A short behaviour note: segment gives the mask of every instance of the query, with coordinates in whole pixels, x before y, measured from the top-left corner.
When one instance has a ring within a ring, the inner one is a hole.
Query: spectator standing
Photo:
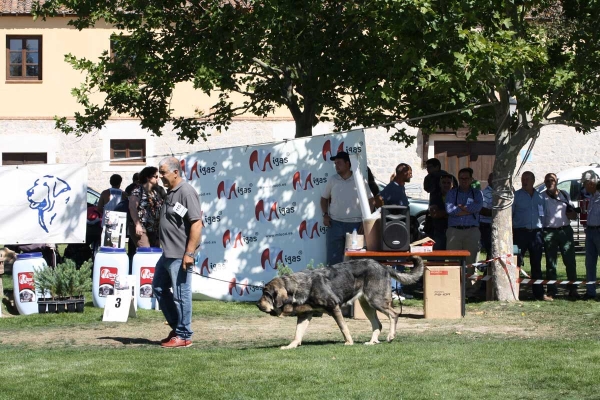
[[[132,183],[126,187],[125,192],[128,196],[130,196],[133,189],[140,183],[139,181],[139,177],[140,173],[137,172],[133,174],[132,179]]]
[[[598,177],[594,174],[588,177],[585,181],[585,191],[589,194],[587,206],[587,221],[585,241],[585,254],[586,280],[589,282],[594,282],[594,284],[586,284],[586,290],[585,299],[596,299],[596,286],[595,282],[597,278],[597,261],[600,254],[600,192],[597,191]]]
[[[492,246],[491,231],[493,211],[493,173],[490,173],[488,177],[488,186],[482,191],[483,201],[483,205],[480,214],[480,222],[479,226],[481,235],[481,248],[485,250],[487,259],[491,259],[492,253]]]
[[[412,169],[409,164],[401,163],[396,167],[393,180],[381,191],[381,195],[384,205],[393,205],[410,207],[408,198],[405,189],[405,184],[411,181],[412,175]],[[392,287],[395,284],[398,295],[406,299],[410,299],[414,296],[404,293],[401,283],[392,279]]]
[[[132,220],[132,224],[130,230],[130,238],[132,238],[136,248],[141,247],[158,247],[160,243],[158,236],[160,217],[160,212],[164,199],[158,190],[159,173],[156,167],[150,166],[144,168],[139,175],[139,184],[132,191],[129,200],[129,209]]]
[[[359,201],[357,189],[354,180],[350,159],[348,153],[342,151],[329,159],[334,162],[336,173],[328,181],[322,195],[320,202],[323,218],[323,224],[328,227],[326,236],[327,254],[327,264],[330,266],[343,261],[346,238],[346,233],[352,233],[354,229],[362,232],[362,213]],[[372,195],[366,181],[365,189],[372,200]]]
[[[114,174],[110,177],[109,181],[111,188],[104,190],[101,194],[97,206],[99,214],[102,216],[102,226],[106,225],[105,224],[105,211],[113,211],[117,205],[121,202],[122,198],[126,198],[126,195],[120,188],[122,182],[122,178],[119,174]]]
[[[527,171],[522,174],[521,178],[522,188],[518,190],[514,193],[514,200],[512,208],[513,216],[513,241],[519,248],[518,264],[522,267],[524,265],[523,258],[526,252],[529,251],[531,270],[531,278],[535,280],[542,279],[541,261],[543,250],[543,246],[542,221],[545,215],[545,202],[542,196],[534,188],[535,176],[531,171]],[[543,285],[533,285],[533,295],[538,300],[553,301],[552,297],[545,294]]]
[[[479,228],[479,213],[482,207],[483,200],[481,191],[471,187],[472,179],[472,170],[469,168],[464,168],[459,171],[459,186],[450,190],[446,196],[445,207],[448,214],[448,220],[447,241],[446,246],[448,250],[467,250],[471,253],[467,259],[467,264],[470,265],[476,262],[479,248],[480,233]],[[469,267],[471,273],[473,268]]]
[[[446,240],[448,225],[448,214],[446,210],[445,204],[448,192],[453,188],[454,177],[450,174],[446,174],[441,176],[440,180],[441,194],[442,195],[432,200],[433,202],[429,207],[429,213],[432,219],[432,227],[433,229],[432,238],[435,242],[433,249],[436,250],[446,250]]]
[[[556,174],[550,173],[545,176],[544,182],[546,187],[546,191],[542,193],[546,209],[543,221],[543,234],[546,264],[546,279],[551,280],[557,280],[557,258],[559,249],[566,268],[567,276],[570,281],[577,281],[575,250],[573,232],[570,221],[576,219],[577,215],[570,203],[570,197],[568,193],[562,190],[558,190],[557,186],[558,180]],[[576,286],[569,286],[569,297],[575,299],[579,297]],[[547,285],[548,296],[555,297],[557,293],[556,285]]]
[[[440,196],[441,189],[440,184],[440,179],[442,175],[448,175],[452,176],[453,182],[453,186],[457,188],[458,184],[455,177],[447,172],[441,169],[441,162],[435,158],[431,158],[426,161],[426,169],[428,173],[424,179],[423,184],[424,190],[429,193],[429,204],[431,205],[434,198]]]
[[[192,272],[195,257],[199,249],[202,228],[201,211],[198,194],[192,186],[182,180],[180,161],[173,157],[169,157],[162,160],[159,164],[159,172],[160,178],[168,191],[160,212],[159,236],[163,254],[157,263],[152,284],[153,290],[167,322],[172,329],[168,336],[161,341],[161,346],[167,348],[188,347],[192,345],[191,337],[193,333],[191,325],[192,307]]]

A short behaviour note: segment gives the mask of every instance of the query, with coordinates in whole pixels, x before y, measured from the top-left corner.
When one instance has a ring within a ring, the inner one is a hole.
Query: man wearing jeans
[[[344,258],[344,253],[346,233],[352,233],[354,229],[362,231],[362,214],[358,197],[358,192],[355,183],[348,153],[342,151],[330,159],[335,163],[336,174],[329,179],[321,197],[320,203],[323,214],[323,224],[328,227],[326,236],[327,250],[327,262],[329,266],[342,262]],[[372,195],[366,181],[364,183],[367,196],[372,200]]]
[[[195,256],[200,242],[202,225],[200,205],[198,195],[192,186],[182,180],[181,173],[180,161],[172,156],[162,160],[159,164],[159,174],[164,185],[168,189],[165,201],[161,207],[159,233],[163,254],[157,263],[152,284],[155,295],[171,330],[167,338],[161,340],[161,346],[167,348],[188,347],[192,345],[191,339],[193,332],[191,328],[192,302],[192,272]]]
[[[584,188],[590,195],[587,212],[587,221],[585,243],[585,256],[586,278],[587,282],[594,282],[593,284],[586,284],[586,290],[585,299],[595,299],[596,295],[597,261],[600,254],[600,194],[597,190],[598,177],[595,174],[584,181]]]

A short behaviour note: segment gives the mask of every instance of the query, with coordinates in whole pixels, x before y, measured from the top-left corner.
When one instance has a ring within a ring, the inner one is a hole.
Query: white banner
[[[275,144],[204,151],[191,154],[182,159],[182,168],[188,182],[199,192],[203,215],[203,228],[201,248],[197,266],[203,277],[194,274],[193,291],[209,298],[250,301],[260,298],[263,290],[244,285],[262,285],[277,275],[276,265],[281,262],[296,271],[305,269],[311,261],[315,267],[326,261],[326,228],[322,223],[320,200],[325,185],[335,171],[334,164],[329,158],[341,151],[358,155],[361,169],[365,177],[367,166],[364,131],[359,131],[291,140]]]
[[[0,243],[7,244],[52,243],[85,243],[87,195],[87,167],[79,164],[39,164],[35,165],[0,166],[0,181],[4,188],[0,197]]]

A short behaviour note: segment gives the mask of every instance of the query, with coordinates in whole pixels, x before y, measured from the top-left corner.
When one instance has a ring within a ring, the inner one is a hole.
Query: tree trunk
[[[501,301],[518,301],[518,289],[517,280],[519,276],[517,268],[517,257],[513,257],[512,212],[513,189],[511,176],[514,174],[519,152],[529,140],[535,137],[536,133],[535,129],[528,129],[521,127],[515,132],[510,131],[511,119],[509,113],[508,92],[499,90],[501,101],[496,107],[496,157],[494,165],[494,193],[493,200],[494,208],[492,224],[492,255],[496,259],[492,264],[493,287],[494,291],[493,297]]]

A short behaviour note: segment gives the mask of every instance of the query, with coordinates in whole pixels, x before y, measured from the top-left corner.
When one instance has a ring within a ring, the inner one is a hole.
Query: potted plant
[[[63,263],[58,264],[54,269],[50,268],[45,268],[35,272],[34,277],[36,288],[41,292],[43,297],[38,300],[39,312],[83,312],[85,299],[83,294],[91,289],[92,284],[91,275],[91,262],[85,261],[79,270],[74,261],[70,259],[66,259]],[[47,298],[48,293],[51,298]]]

